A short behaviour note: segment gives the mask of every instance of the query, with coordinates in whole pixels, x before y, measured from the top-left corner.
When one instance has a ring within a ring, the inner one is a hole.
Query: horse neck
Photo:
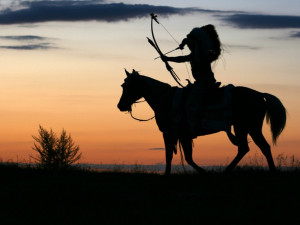
[[[159,109],[162,103],[162,100],[169,90],[171,90],[171,86],[170,85],[156,80],[148,77],[144,77],[144,81],[143,90],[144,93],[143,96],[153,110],[155,111]]]

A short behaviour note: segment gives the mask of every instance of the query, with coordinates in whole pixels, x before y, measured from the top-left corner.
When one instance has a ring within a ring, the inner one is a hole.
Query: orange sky
[[[154,50],[146,41],[146,36],[150,36],[150,17],[112,23],[91,21],[85,22],[49,22],[25,25],[1,25],[0,36],[34,35],[44,37],[55,47],[50,49],[20,50],[1,48],[0,71],[1,80],[0,85],[1,94],[0,101],[0,158],[4,161],[31,161],[29,155],[34,155],[32,135],[37,135],[39,124],[48,129],[52,128],[57,134],[64,128],[71,134],[75,142],[80,146],[82,154],[81,162],[87,163],[130,164],[134,163],[147,164],[164,163],[164,150],[151,150],[164,147],[162,136],[154,121],[141,123],[133,120],[128,114],[122,113],[116,107],[121,95],[121,85],[125,77],[124,68],[139,70],[143,74],[173,85],[175,84],[161,61],[152,59],[157,56]],[[175,15],[168,18],[159,18],[166,28],[180,41],[193,27],[211,23],[215,24],[226,50],[222,58],[214,68],[216,79],[225,84],[243,85],[264,92],[273,94],[280,98],[288,111],[287,128],[279,138],[278,145],[273,147],[272,151],[275,157],[282,153],[300,158],[298,128],[300,124],[299,116],[300,110],[300,86],[299,79],[300,69],[299,65],[300,51],[294,46],[299,46],[300,39],[286,37],[296,28],[282,29],[240,29],[225,24],[213,15],[192,13],[182,16]],[[228,163],[236,153],[236,147],[230,144],[224,132],[214,135],[198,138],[195,142],[194,159],[201,165],[218,165]],[[178,46],[163,29],[157,25],[156,30],[157,39],[164,52]],[[146,104],[142,103],[134,108],[135,115],[142,118],[152,117],[153,113]],[[184,65],[174,65],[175,70],[182,80],[189,78]],[[8,40],[1,38],[1,46],[20,44],[17,40]],[[256,147],[250,142],[251,151],[249,156],[262,155]],[[264,133],[271,144],[269,126],[264,125]],[[175,155],[174,162],[179,163],[180,157]],[[211,4],[210,9],[223,9]]]

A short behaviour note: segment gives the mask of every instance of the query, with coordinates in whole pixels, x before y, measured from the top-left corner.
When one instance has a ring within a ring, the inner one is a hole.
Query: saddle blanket
[[[172,107],[172,123],[173,128],[177,133],[184,132],[188,132],[194,137],[200,136],[208,133],[212,133],[220,131],[227,131],[231,129],[232,105],[232,95],[231,91],[235,87],[231,84],[203,94],[199,88],[194,85],[190,85],[190,87],[180,88],[176,88],[174,95]]]

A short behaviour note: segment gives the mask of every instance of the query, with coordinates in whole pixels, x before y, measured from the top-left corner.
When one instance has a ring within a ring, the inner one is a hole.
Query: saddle
[[[204,135],[221,131],[226,131],[231,141],[234,142],[234,136],[231,132],[232,118],[232,96],[231,91],[235,87],[231,84],[219,88],[220,84],[218,81],[213,87],[206,91],[204,98],[200,99],[199,94],[197,94],[197,88],[194,84],[190,84],[186,87],[182,88],[176,88],[174,95],[172,109],[172,118],[174,127],[177,127],[178,131],[188,133],[194,138]]]

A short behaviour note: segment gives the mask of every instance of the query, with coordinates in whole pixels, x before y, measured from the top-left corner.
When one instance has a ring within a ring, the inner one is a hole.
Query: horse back
[[[206,94],[206,98],[205,98],[203,103],[204,107],[211,108],[214,106],[216,106],[216,107],[221,105],[226,104],[226,101],[231,101],[232,97],[232,89],[234,89],[234,86],[230,84],[231,85],[224,86],[220,88],[216,88],[208,89],[207,93]]]
[[[241,110],[249,110],[249,107],[256,108],[265,108],[265,101],[261,92],[254,90],[253,89],[241,86],[236,86],[232,91],[233,105],[235,108],[239,108]]]

